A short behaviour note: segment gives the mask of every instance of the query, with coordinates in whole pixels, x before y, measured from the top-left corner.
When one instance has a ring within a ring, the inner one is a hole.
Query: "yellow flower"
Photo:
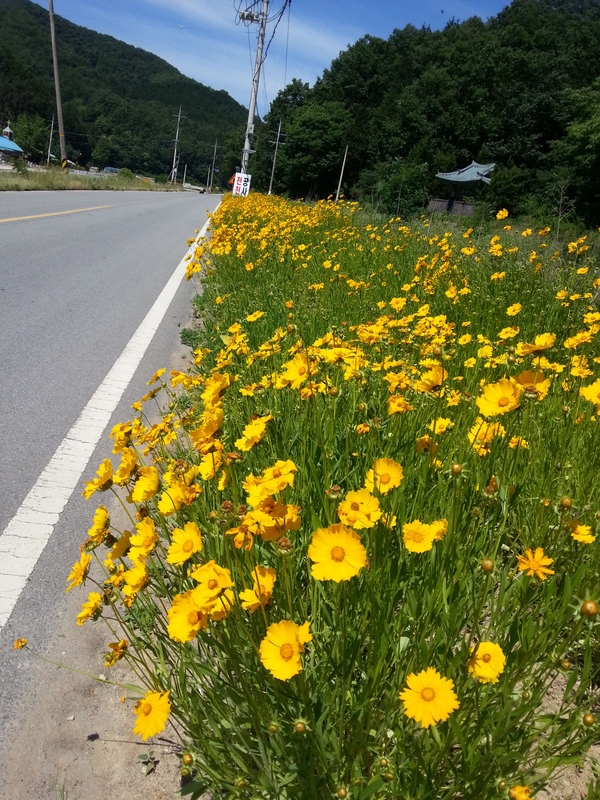
[[[246,610],[253,612],[262,606],[263,608],[270,603],[273,590],[276,579],[276,570],[272,568],[267,568],[262,566],[258,566],[252,571],[253,583],[253,588],[244,590],[239,595],[242,606]]]
[[[168,635],[174,641],[182,643],[192,641],[197,635],[201,628],[206,628],[208,615],[206,609],[206,595],[200,586],[196,588],[175,596],[168,612]]]
[[[213,559],[205,564],[197,567],[191,572],[191,577],[198,582],[203,593],[206,599],[205,606],[216,603],[217,599],[228,589],[234,586],[230,571],[226,568],[222,568]]]
[[[376,488],[379,493],[386,494],[394,488],[400,486],[404,476],[402,465],[392,459],[385,458],[375,460],[373,469],[367,472],[365,480],[365,488],[372,494]]]
[[[572,526],[571,535],[574,540],[584,543],[589,544],[594,542],[596,538],[591,532],[591,526],[576,523]]]
[[[96,491],[108,489],[112,482],[113,468],[110,459],[105,459],[99,467],[96,474],[98,476],[93,480],[86,483],[82,496],[86,499],[89,499]]]
[[[423,728],[428,728],[440,721],[445,721],[454,710],[458,709],[460,704],[454,690],[454,683],[449,679],[441,676],[436,669],[430,667],[418,674],[412,673],[407,677],[407,688],[400,692],[399,696],[404,705],[404,714],[419,723]]]
[[[196,523],[190,522],[185,524],[183,529],[177,528],[172,531],[172,542],[167,553],[167,563],[175,565],[180,565],[184,563],[196,553],[203,549],[203,545],[201,537],[201,533]]]
[[[496,217],[497,220],[502,220],[507,218],[509,214],[509,212],[504,207],[497,212]]]
[[[516,348],[516,354],[519,356],[523,356],[543,351],[552,347],[556,340],[556,335],[551,333],[545,333],[535,337],[534,343],[519,343]]]
[[[66,592],[70,591],[73,588],[82,584],[85,580],[88,573],[92,558],[90,554],[84,552],[81,555],[79,561],[74,564],[70,573],[67,578],[67,582],[72,582],[67,586]]]
[[[439,417],[435,419],[429,424],[428,428],[435,434],[442,434],[446,432],[454,426],[454,422],[448,418]]]
[[[519,334],[520,328],[515,326],[509,326],[511,327],[506,327],[501,330],[498,334],[498,338],[505,340],[511,338]]]
[[[448,377],[448,373],[439,365],[437,365],[421,375],[419,380],[415,381],[414,386],[415,390],[422,393],[430,392],[434,392],[441,388],[443,381]]]
[[[402,528],[403,540],[405,547],[409,552],[420,553],[426,552],[432,549],[433,543],[436,539],[438,529],[430,525],[423,523],[418,520],[404,524]]]
[[[110,517],[107,509],[103,505],[99,506],[94,515],[92,527],[88,531],[88,536],[95,544],[100,544],[105,535],[108,531],[110,526]]]
[[[357,575],[367,563],[367,553],[357,533],[341,524],[333,524],[326,528],[320,528],[315,531],[308,549],[308,556],[313,563],[311,574],[317,580],[332,580],[336,582],[348,580]]]
[[[537,547],[534,553],[531,548],[527,549],[524,556],[518,554],[518,571],[527,571],[527,575],[531,577],[535,575],[541,580],[545,580],[548,575],[555,574],[553,570],[547,568],[553,563],[553,559],[544,556],[544,549]]]
[[[506,658],[500,646],[492,642],[480,642],[470,650],[473,654],[468,662],[468,670],[471,675],[482,683],[494,683],[498,682],[499,675],[505,670]]]
[[[268,422],[272,420],[273,416],[269,414],[262,417],[255,417],[245,427],[241,437],[235,441],[235,445],[238,449],[246,452],[260,442],[265,435]]]
[[[261,318],[264,314],[266,312],[260,311],[256,311],[246,317],[246,321],[248,322],[252,322],[256,321]]]
[[[519,303],[515,303],[507,308],[505,313],[509,316],[514,316],[518,314],[522,309],[522,305]]]
[[[593,383],[580,388],[579,393],[583,398],[596,405],[600,411],[600,378]]]
[[[551,383],[550,379],[544,379],[544,374],[540,371],[525,370],[516,377],[516,382],[525,389],[528,394],[533,395],[539,400],[544,399],[548,393]]]
[[[493,273],[490,277],[491,280],[497,280],[499,281],[504,279],[506,275],[506,271],[498,272],[498,271]]]
[[[14,641],[13,648],[14,650],[18,650],[22,649],[28,644],[28,640],[25,638],[18,638]]]
[[[407,413],[415,409],[410,404],[402,395],[393,395],[388,400],[388,413],[390,416],[397,413],[402,414]]]
[[[446,519],[440,519],[429,524],[429,528],[434,532],[434,541],[441,541],[447,533],[448,527],[448,523]]]
[[[518,407],[520,403],[520,399],[524,390],[522,386],[505,378],[501,378],[497,383],[483,385],[483,393],[481,397],[476,398],[476,403],[482,415],[488,417],[505,414]]]
[[[472,335],[470,334],[465,334],[458,338],[458,344],[463,346],[471,342],[472,340]]]
[[[342,523],[358,530],[365,529],[373,527],[380,518],[382,513],[379,506],[379,501],[366,489],[361,489],[357,491],[351,491],[347,493],[345,500],[340,503],[338,507],[338,515]]]
[[[304,650],[304,645],[312,640],[312,636],[309,631],[310,622],[306,622],[300,626],[289,620],[283,620],[268,627],[265,638],[260,643],[259,654],[262,664],[277,678],[281,680],[288,680],[303,670],[300,655]]]
[[[531,800],[531,791],[529,787],[520,785],[515,785],[509,789],[509,796],[510,800]]]
[[[158,490],[159,486],[159,475],[157,467],[139,467],[138,472],[139,476],[131,493],[132,502],[140,503],[144,502],[151,498]]]
[[[366,434],[370,431],[370,426],[365,423],[361,423],[356,426],[356,430],[357,434],[361,435],[365,435]]]
[[[468,437],[473,447],[480,456],[485,456],[490,452],[491,444],[494,438],[498,436],[502,438],[505,434],[505,428],[499,423],[489,423],[478,417],[468,433]]]
[[[150,517],[146,517],[136,524],[136,533],[130,537],[131,548],[129,552],[129,556],[133,563],[138,563],[145,560],[154,549],[158,541],[158,535],[156,531],[154,523]]]
[[[77,616],[77,623],[80,627],[87,620],[93,616],[100,609],[102,602],[102,596],[96,592],[91,592],[88,597],[87,601],[83,603],[81,612]]]
[[[136,705],[134,709],[137,719],[132,733],[139,734],[144,741],[153,736],[159,733],[165,728],[168,717],[170,713],[169,692],[148,692]]]
[[[133,448],[127,447],[121,450],[121,462],[113,477],[113,483],[120,485],[124,484],[128,481],[138,464],[137,454]]]

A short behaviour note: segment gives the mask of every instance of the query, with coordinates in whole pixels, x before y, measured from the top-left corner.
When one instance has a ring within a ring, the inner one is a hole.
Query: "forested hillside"
[[[71,23],[55,14],[56,30],[68,153],[71,159],[85,165],[126,167],[151,174],[166,174],[171,167],[177,114],[180,104],[186,117],[181,128],[182,163],[188,162],[188,175],[197,181],[205,177],[215,139],[222,140],[231,128],[243,122],[248,112],[224,91],[216,91],[186,77],[162,59],[145,51]],[[52,114],[55,110],[53,75],[48,11],[28,0],[0,0],[0,122],[10,121],[20,144],[35,157],[45,156]]]
[[[498,164],[486,196],[493,202],[514,212],[530,212],[544,206],[550,211],[561,201],[589,222],[600,223],[600,8],[599,0],[517,0],[487,23],[476,17],[460,22],[453,20],[440,32],[410,26],[393,32],[387,41],[367,35],[337,57],[312,88],[295,80],[274,101],[260,137],[252,170],[254,183],[268,184],[273,146],[269,144],[281,118],[285,144],[277,159],[276,188],[299,196],[323,196],[335,191],[345,146],[350,145],[344,183],[347,195],[372,199],[391,213],[414,210],[431,195],[451,196],[452,187],[435,180],[435,172],[459,169],[473,160]]]

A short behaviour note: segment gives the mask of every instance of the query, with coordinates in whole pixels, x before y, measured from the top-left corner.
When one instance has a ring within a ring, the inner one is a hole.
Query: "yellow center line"
[[[20,221],[50,217],[84,212],[89,211],[113,207],[117,204],[110,204],[108,205],[104,205],[93,207],[78,209],[40,214],[34,215],[0,219],[0,224],[9,222]]]

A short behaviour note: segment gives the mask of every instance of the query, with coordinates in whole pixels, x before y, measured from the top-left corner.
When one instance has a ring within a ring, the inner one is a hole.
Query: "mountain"
[[[505,206],[513,213],[543,213],[554,217],[557,208],[572,208],[590,224],[600,225],[600,0],[516,0],[487,22],[475,17],[460,22],[452,19],[441,32],[410,26],[394,31],[387,40],[366,35],[339,55],[312,87],[295,80],[276,97],[255,142],[257,153],[252,169],[254,186],[269,185],[273,134],[281,120],[285,146],[278,154],[275,189],[297,196],[324,196],[335,191],[346,144],[349,148],[344,179],[346,196],[370,201],[389,212],[407,214],[422,206],[430,195],[452,197],[453,185],[435,179],[436,173],[456,170],[474,161],[497,164],[490,187],[479,193],[494,208]]]
[[[161,58],[113,38],[74,24],[55,14],[55,23],[68,156],[82,165],[125,167],[150,174],[168,174],[172,162],[177,112],[181,104],[184,117],[180,130],[181,164],[188,163],[188,176],[195,180],[205,179],[215,140],[224,140],[231,129],[244,123],[247,111],[223,90],[217,91],[185,76]],[[47,146],[51,118],[55,110],[53,73],[48,11],[29,0],[0,0],[0,122],[10,121],[17,139],[31,153],[40,157]]]

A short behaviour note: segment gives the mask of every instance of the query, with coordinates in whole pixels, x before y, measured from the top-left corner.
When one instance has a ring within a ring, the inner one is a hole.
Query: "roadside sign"
[[[233,195],[242,196],[248,196],[250,188],[251,179],[251,175],[243,173],[236,173],[233,186]]]

